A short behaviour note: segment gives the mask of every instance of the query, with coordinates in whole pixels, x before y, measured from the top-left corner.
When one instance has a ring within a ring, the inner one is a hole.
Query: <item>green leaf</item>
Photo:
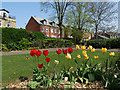
[[[94,81],[95,79],[95,78],[94,74],[90,73],[88,74],[89,80],[90,81]]]

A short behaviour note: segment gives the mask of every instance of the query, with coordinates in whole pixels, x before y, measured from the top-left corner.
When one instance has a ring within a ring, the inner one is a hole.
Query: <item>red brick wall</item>
[[[42,33],[42,28],[44,28],[44,33],[43,31],[44,34],[50,36],[48,37],[52,37],[52,35],[56,36],[56,38],[59,38],[60,34],[59,33],[59,28],[55,27],[48,26],[44,25],[40,25],[40,30]],[[46,32],[46,28],[48,28],[48,32]],[[51,29],[53,29],[53,33],[52,34]],[[57,32],[55,34],[55,30],[56,28]],[[64,34],[63,32],[63,36],[64,38]]]
[[[36,22],[38,21],[35,21],[33,17],[31,17],[27,25],[26,24],[26,29],[29,31],[34,31],[39,32],[40,30],[40,25]]]
[[[60,37],[59,28],[45,25],[42,25],[38,24],[36,20],[35,21],[33,17],[31,17],[27,25],[26,24],[26,28],[28,31],[32,31],[41,32],[46,35],[48,35],[48,37],[52,37],[52,35],[56,36],[56,38],[59,38]],[[42,32],[42,28],[44,28],[44,32]],[[46,28],[48,28],[48,32],[46,32]],[[53,29],[53,33],[51,33],[51,29]],[[55,28],[57,31],[57,33],[55,33]],[[64,38],[64,34],[63,32],[63,36]]]

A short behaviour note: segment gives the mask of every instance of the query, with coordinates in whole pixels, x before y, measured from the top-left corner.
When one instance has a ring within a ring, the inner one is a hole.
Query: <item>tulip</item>
[[[95,48],[94,47],[91,51],[91,52],[95,52]]]
[[[68,48],[68,52],[71,53],[73,52],[73,49],[72,48]]]
[[[50,62],[50,58],[46,58],[46,62]]]
[[[40,56],[42,53],[39,49],[36,53],[36,56]]]
[[[36,49],[32,49],[30,52],[30,53],[31,56],[35,56],[36,52],[37,52]]]
[[[95,59],[98,59],[98,56],[94,56]]]
[[[114,56],[116,54],[114,52],[110,52],[109,54],[110,56]]]
[[[67,56],[64,56],[68,59],[71,59],[71,55],[68,53],[67,52]]]
[[[76,44],[76,49],[79,50],[80,49],[78,44],[77,46]]]
[[[43,67],[43,64],[38,64],[38,67],[41,68]]]
[[[83,56],[86,57],[87,57],[87,56],[86,52]]]
[[[82,57],[79,55],[77,55],[77,58],[80,59]]]
[[[70,70],[74,68],[72,67],[70,67]]]
[[[47,56],[49,52],[47,51],[49,50],[43,50],[43,55]]]
[[[81,46],[81,49],[84,50],[86,49],[86,46]]]
[[[63,48],[63,54],[67,54],[67,49],[64,50]]]
[[[55,61],[54,63],[57,64],[60,62],[56,60]]]
[[[87,56],[83,58],[88,59],[89,59],[89,56]]]
[[[89,44],[88,50],[92,50],[92,46],[90,45]]]
[[[82,50],[82,54],[86,54],[86,53],[85,49],[83,52]]]
[[[59,54],[62,52],[59,48],[57,51],[56,49],[56,53]]]
[[[107,52],[107,48],[102,48],[101,51],[104,52],[102,53]]]

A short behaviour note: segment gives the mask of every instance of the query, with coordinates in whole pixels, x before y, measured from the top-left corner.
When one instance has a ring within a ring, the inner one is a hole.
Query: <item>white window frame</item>
[[[53,33],[53,29],[51,29],[51,33]]]
[[[55,33],[57,33],[57,30],[55,28]]]
[[[46,32],[49,32],[48,28],[46,28]]]
[[[44,32],[44,28],[42,28],[42,32]]]

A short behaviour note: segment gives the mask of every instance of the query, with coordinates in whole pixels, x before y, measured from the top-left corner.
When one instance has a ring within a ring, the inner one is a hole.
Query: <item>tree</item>
[[[66,13],[65,20],[65,24],[66,22],[69,26],[70,24],[72,28],[73,27],[74,29],[74,27],[79,29],[76,30],[85,31],[89,31],[90,27],[92,27],[92,21],[89,16],[90,16],[89,12],[88,3],[80,2],[73,2],[70,8],[72,9]]]
[[[115,14],[117,13],[117,9],[115,9],[113,8],[117,5],[116,4],[115,2],[93,2],[95,3],[90,3],[89,6],[91,10],[90,12],[91,16],[89,17],[93,20],[95,27],[95,36],[97,40],[98,36],[98,30],[102,24],[102,29],[104,27],[108,27],[108,25],[112,25],[109,23],[114,20],[116,19],[114,18],[117,18]]]
[[[42,10],[49,10],[47,9],[55,11],[56,14],[52,14],[55,15],[56,15],[56,16],[58,20],[58,24],[60,31],[60,38],[62,38],[62,29],[63,19],[68,6],[72,3],[70,2],[66,2],[69,0],[62,0],[62,2],[61,2],[59,0],[52,2],[42,2],[41,4]]]

